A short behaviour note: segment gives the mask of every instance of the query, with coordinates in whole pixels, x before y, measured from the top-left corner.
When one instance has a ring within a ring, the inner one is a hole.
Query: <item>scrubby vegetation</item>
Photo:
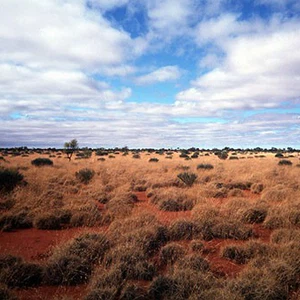
[[[31,163],[32,165],[40,167],[38,166],[51,166],[53,165],[53,161],[47,158],[37,158],[31,161]]]
[[[39,294],[46,299],[110,299],[218,299],[281,299],[294,300],[299,296],[300,276],[300,221],[299,160],[298,153],[289,153],[275,148],[272,152],[223,149],[210,151],[193,148],[185,150],[149,149],[77,149],[65,149],[70,161],[61,157],[62,151],[40,149],[32,151],[28,149],[3,150],[1,156],[6,159],[0,160],[0,254],[0,299],[14,299],[25,292]],[[38,168],[30,162],[49,156],[53,161],[53,167]],[[63,294],[58,297],[46,293],[49,286],[63,286]],[[283,161],[274,157],[278,151],[292,163],[285,167],[278,164]],[[82,294],[74,296],[79,289]]]

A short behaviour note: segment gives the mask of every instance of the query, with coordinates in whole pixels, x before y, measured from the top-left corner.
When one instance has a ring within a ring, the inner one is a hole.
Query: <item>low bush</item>
[[[198,272],[204,272],[209,270],[210,268],[209,264],[207,260],[198,255],[193,254],[193,255],[186,256],[182,257],[182,259],[178,261],[178,267],[184,270],[189,269]]]
[[[262,208],[252,208],[247,210],[246,210],[242,216],[242,221],[248,223],[252,224],[257,223],[263,223],[267,215],[267,210]]]
[[[32,165],[37,166],[51,166],[53,165],[53,161],[51,159],[47,158],[37,158],[31,161],[31,163]]]
[[[145,300],[150,299],[147,297],[147,293],[145,289],[137,285],[133,284],[126,284],[122,291],[120,296],[120,300]]]
[[[0,282],[4,283],[9,287],[20,287],[18,288],[26,287],[31,287],[40,285],[42,281],[43,268],[40,265],[32,263],[28,263],[24,261],[21,258],[12,256],[2,256],[0,259]]]
[[[87,282],[92,272],[92,265],[97,261],[101,261],[107,251],[110,247],[110,244],[107,238],[102,234],[83,234],[69,242],[64,248],[59,248],[54,252],[47,265],[46,265],[44,277],[47,284],[54,285],[75,285]]]
[[[135,159],[140,159],[142,157],[138,154],[135,154],[131,157]]]
[[[180,245],[172,242],[162,247],[159,254],[159,259],[161,264],[164,265],[169,264],[173,264],[183,256],[185,255],[186,251],[183,246]]]
[[[198,164],[197,166],[197,170],[198,169],[210,170],[214,168],[215,167],[211,164]]]
[[[150,157],[149,162],[158,162],[160,160],[156,158],[151,158]]]
[[[0,169],[0,192],[6,193],[10,192],[18,185],[22,182],[24,178],[22,174],[17,170],[13,169],[9,169],[5,168],[6,169]]]
[[[82,207],[82,208],[74,210],[73,209],[69,224],[72,227],[84,227],[82,226],[92,227],[98,225],[100,225],[105,221],[102,214],[101,214],[96,205],[92,205]]]
[[[3,214],[0,218],[0,230],[5,231],[10,231],[16,229],[22,229],[31,228],[33,225],[32,216],[26,211],[22,211],[20,212]]]
[[[62,256],[52,261],[47,265],[45,270],[44,279],[47,284],[54,285],[74,285],[81,284],[87,282],[92,272],[91,264],[75,255],[70,255],[66,256]]]
[[[34,220],[34,227],[38,228],[36,229],[47,230],[57,230],[61,229],[63,223],[62,216],[56,213],[52,213],[50,212],[40,215],[38,215]]]
[[[292,164],[293,163],[289,160],[282,159],[282,161],[281,159],[278,163],[278,165],[283,166],[291,166]]]
[[[186,172],[184,172],[177,175],[177,177],[186,185],[190,187],[191,186],[192,186],[197,178],[197,175],[194,173]]]
[[[177,282],[168,276],[163,276],[161,275],[154,279],[149,288],[148,294],[150,299],[160,299],[158,300],[167,299],[176,299],[177,289]]]
[[[195,226],[193,221],[186,220],[182,219],[183,220],[177,220],[172,223],[169,227],[169,235],[171,240],[191,240],[193,237],[194,226]]]
[[[88,169],[89,168],[85,168],[83,169],[82,169],[75,173],[76,178],[82,183],[87,184],[89,183],[92,178],[93,178],[95,174],[94,170]]]

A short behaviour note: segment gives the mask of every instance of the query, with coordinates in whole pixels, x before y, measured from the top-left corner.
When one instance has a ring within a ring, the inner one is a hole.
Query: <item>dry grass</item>
[[[0,206],[1,211],[0,226],[2,232],[34,227],[40,230],[58,229],[64,233],[71,227],[85,227],[86,233],[50,250],[51,255],[40,264],[16,258],[14,262],[1,267],[1,280],[4,285],[0,293],[9,299],[10,288],[42,284],[67,285],[89,284],[85,300],[102,299],[288,299],[292,292],[299,290],[300,266],[300,189],[298,157],[290,158],[293,164],[287,167],[278,166],[278,161],[272,153],[263,158],[258,154],[237,154],[238,160],[220,160],[216,155],[203,153],[187,154],[193,159],[185,160],[176,150],[171,153],[154,153],[138,152],[140,159],[132,158],[137,153],[107,153],[105,161],[100,161],[94,154],[89,158],[69,161],[57,154],[50,153],[53,167],[36,167],[31,165],[31,161],[37,158],[48,158],[49,154],[31,154],[27,157],[6,155],[4,160],[0,160],[0,166],[13,168],[22,174],[27,184],[18,185],[9,193],[1,193]],[[198,176],[191,186],[182,182],[177,175],[186,172]],[[23,276],[36,270],[34,282]],[[238,270],[233,276],[229,269],[232,265]],[[83,179],[78,174],[90,170]],[[223,273],[216,271],[221,264],[224,268]],[[150,158],[154,159],[155,163],[149,163]]]

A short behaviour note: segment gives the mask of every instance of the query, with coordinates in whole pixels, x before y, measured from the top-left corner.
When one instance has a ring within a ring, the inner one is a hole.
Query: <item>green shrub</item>
[[[142,157],[138,154],[135,154],[131,157],[135,159],[140,159]]]
[[[37,158],[31,161],[31,163],[32,165],[37,166],[51,166],[53,165],[53,161],[48,158]]]
[[[82,169],[75,173],[76,178],[81,182],[85,184],[88,184],[93,177],[95,173],[94,170],[88,169],[89,168],[86,168]]]
[[[23,176],[19,171],[12,169],[0,169],[0,192],[2,192],[7,193],[12,191],[16,186],[22,182],[24,177]]]
[[[186,172],[184,172],[177,175],[177,176],[182,182],[188,186],[192,186],[197,178],[197,175],[194,173]]]
[[[285,156],[281,153],[279,152],[275,154],[275,157],[279,158],[283,158]]]

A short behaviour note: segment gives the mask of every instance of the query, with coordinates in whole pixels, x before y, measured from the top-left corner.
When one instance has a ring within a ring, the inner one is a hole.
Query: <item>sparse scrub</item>
[[[53,165],[53,161],[48,158],[37,158],[33,160],[32,159],[31,164],[38,167],[43,166],[51,166]]]

